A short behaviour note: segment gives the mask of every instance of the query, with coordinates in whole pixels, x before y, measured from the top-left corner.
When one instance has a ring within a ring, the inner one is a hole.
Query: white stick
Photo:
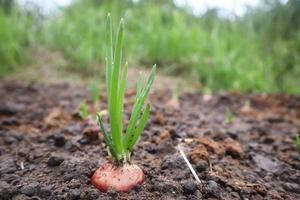
[[[180,153],[184,159],[193,175],[195,177],[196,181],[200,183],[201,185],[201,181],[195,171],[187,158],[185,154],[181,148],[182,147],[178,146],[178,149]]]
[[[21,171],[22,170],[24,170],[24,165],[23,160],[20,164]]]

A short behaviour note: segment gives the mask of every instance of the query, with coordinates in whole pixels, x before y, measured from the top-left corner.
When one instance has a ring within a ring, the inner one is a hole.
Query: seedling
[[[229,125],[233,123],[234,117],[231,111],[229,111],[231,110],[227,108],[226,111],[225,120],[227,125],[228,124]]]
[[[120,192],[125,192],[144,182],[144,175],[142,170],[136,165],[130,163],[130,156],[134,146],[142,132],[147,122],[150,112],[150,105],[148,105],[143,109],[145,101],[148,95],[156,74],[156,66],[154,65],[148,78],[144,86],[142,86],[141,81],[138,81],[137,85],[135,101],[129,122],[125,132],[123,133],[124,128],[122,118],[125,87],[127,75],[128,63],[125,64],[121,71],[122,48],[124,25],[123,19],[121,19],[115,43],[115,47],[113,50],[113,43],[111,18],[108,14],[107,19],[106,42],[106,82],[108,105],[108,109],[110,128],[110,132],[107,131],[100,115],[98,115],[98,121],[100,130],[103,135],[113,162],[110,162],[103,165],[96,171],[92,177],[92,184],[101,191],[106,192],[110,187]]]
[[[300,133],[298,133],[296,137],[296,146],[300,156]]]
[[[81,103],[79,107],[79,113],[80,117],[84,120],[88,118],[89,114],[89,109],[87,104],[86,101],[85,101],[81,102]]]

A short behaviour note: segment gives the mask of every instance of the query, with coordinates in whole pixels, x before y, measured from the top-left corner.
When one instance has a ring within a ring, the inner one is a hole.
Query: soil
[[[153,106],[149,123],[136,146],[132,156],[132,162],[140,166],[145,174],[145,182],[128,193],[118,193],[112,190],[102,193],[92,186],[90,178],[97,168],[109,160],[103,139],[94,126],[78,117],[78,106],[85,98],[92,107],[88,91],[78,86],[74,87],[67,84],[57,84],[25,83],[13,81],[0,81],[0,199],[147,199],[225,199],[229,200],[242,199],[300,199],[300,157],[297,152],[294,142],[299,123],[300,98],[286,95],[263,95],[255,94],[243,95],[236,93],[231,93],[206,95],[194,92],[181,94],[179,98],[174,100],[171,90],[155,90],[150,95],[149,100]],[[179,144],[191,162],[202,183],[196,181],[178,150]],[[127,124],[134,98],[134,91],[130,90],[126,93],[125,124]],[[97,110],[106,110],[105,92],[103,90]]]

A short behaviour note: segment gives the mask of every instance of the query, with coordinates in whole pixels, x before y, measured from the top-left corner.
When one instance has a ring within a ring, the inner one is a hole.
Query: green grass
[[[19,68],[20,64],[25,60],[27,55],[26,50],[27,45],[28,47],[29,39],[29,27],[31,23],[30,19],[28,17],[24,17],[17,9],[13,9],[10,13],[6,13],[0,6],[0,77],[2,77],[9,73],[14,71]]]
[[[294,66],[291,70],[286,66],[290,59],[297,65],[300,63],[296,53],[290,58],[291,54],[288,50],[292,44],[279,39],[274,45],[271,40],[268,44],[263,43],[263,37],[255,28],[255,17],[247,17],[233,21],[219,18],[213,15],[204,16],[200,18],[188,14],[185,10],[176,8],[170,4],[144,1],[133,3],[114,1],[104,1],[96,5],[92,2],[77,1],[74,5],[64,10],[63,15],[49,20],[46,29],[44,43],[50,47],[61,49],[67,57],[73,61],[72,68],[83,72],[92,71],[95,63],[104,62],[103,58],[105,54],[104,43],[105,26],[102,22],[107,12],[112,12],[116,18],[124,15],[127,22],[127,30],[126,47],[124,47],[128,60],[136,66],[147,66],[151,63],[159,63],[163,71],[176,75],[185,74],[199,80],[205,89],[249,92],[254,91],[271,92],[300,93],[298,76],[299,67]]]
[[[126,162],[130,160],[130,155],[135,143],[136,143],[146,124],[150,113],[150,105],[147,105],[143,112],[143,106],[154,80],[156,72],[156,66],[154,65],[146,83],[142,88],[141,82],[138,82],[136,97],[132,112],[126,131],[125,136],[123,133],[123,122],[122,118],[123,112],[123,106],[128,66],[127,61],[121,70],[122,60],[122,49],[123,43],[124,23],[122,18],[121,20],[115,43],[115,49],[113,43],[113,31],[110,14],[107,16],[106,33],[106,38],[105,42],[106,46],[106,84],[108,101],[109,119],[111,132],[109,134],[105,128],[100,115],[98,115],[98,119],[101,132],[104,136],[105,141],[109,148],[110,152],[116,162]]]
[[[51,49],[58,50],[70,61],[69,69],[83,73],[93,73],[100,63],[104,63],[105,51],[105,30],[107,25],[103,22],[108,12],[113,13],[114,17],[112,21],[116,22],[122,15],[127,22],[126,36],[124,51],[129,62],[134,66],[149,67],[152,62],[160,65],[161,70],[169,74],[186,77],[199,81],[206,91],[230,91],[253,92],[257,91],[269,93],[280,92],[300,94],[300,48],[300,22],[299,12],[300,4],[295,1],[290,1],[284,6],[277,2],[273,5],[263,6],[249,12],[246,16],[231,20],[220,18],[212,11],[207,12],[204,16],[198,17],[192,15],[184,9],[175,7],[168,1],[140,1],[136,4],[129,1],[90,1],[76,0],[71,6],[64,9],[59,13],[43,21],[40,27],[43,30],[33,34],[27,34],[29,27],[25,27],[15,18],[10,19],[6,16],[0,15],[5,20],[11,20],[1,24],[16,24],[16,26],[1,25],[0,35],[2,58],[0,62],[4,67],[0,72],[18,67],[25,54],[24,43],[28,38]],[[102,71],[106,68],[100,64]]]

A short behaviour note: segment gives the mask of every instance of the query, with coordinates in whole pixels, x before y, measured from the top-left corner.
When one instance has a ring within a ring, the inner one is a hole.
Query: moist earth
[[[102,193],[91,185],[91,176],[100,165],[106,163],[109,159],[103,139],[96,126],[88,120],[82,120],[78,114],[80,103],[86,99],[93,113],[106,110],[105,90],[101,92],[99,104],[93,106],[89,93],[85,88],[72,86],[66,84],[48,85],[39,83],[25,83],[13,81],[0,81],[0,199],[101,199],[224,199],[228,200],[243,199],[300,199],[300,158],[294,142],[298,130],[300,97],[279,94],[269,95],[256,94],[222,93],[209,95],[196,92],[190,93],[182,93],[178,99],[174,99],[171,90],[153,90],[149,97],[152,107],[150,119],[132,154],[132,162],[140,166],[145,174],[145,182],[128,193],[118,193],[112,190]],[[128,122],[134,98],[134,90],[129,89],[126,94],[124,114],[124,125]],[[187,156],[200,179],[201,183],[196,181],[178,150],[179,145]]]

